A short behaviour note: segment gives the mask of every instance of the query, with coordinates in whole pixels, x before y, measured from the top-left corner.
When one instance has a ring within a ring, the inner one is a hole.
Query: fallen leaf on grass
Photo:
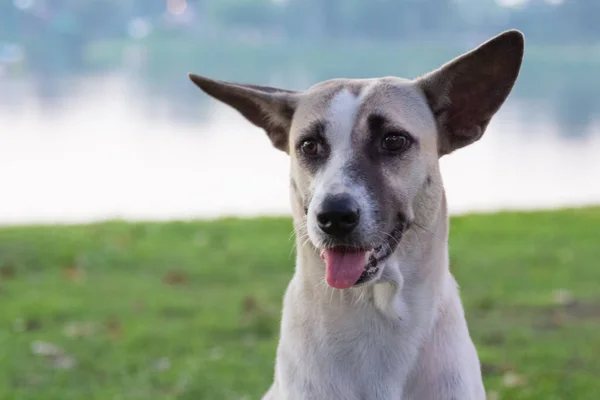
[[[247,296],[243,298],[242,305],[242,318],[245,319],[252,315],[252,313],[256,312],[259,308],[257,302],[253,297]]]
[[[212,348],[209,353],[209,359],[213,361],[215,361],[219,360],[223,358],[224,354],[223,350],[219,347],[214,347],[216,348]]]
[[[20,332],[33,331],[40,329],[42,325],[40,321],[36,319],[24,318],[17,318],[13,324],[13,328],[16,332]]]
[[[497,374],[500,370],[500,368],[496,365],[488,363],[482,362],[481,363],[481,367],[480,365],[482,375],[484,376],[488,376]]]
[[[13,279],[16,273],[16,271],[15,267],[11,264],[4,264],[0,266],[0,279],[5,280]]]
[[[113,243],[113,247],[118,250],[121,251],[125,250],[131,247],[133,243],[133,239],[131,235],[131,233],[127,232],[129,233],[124,234],[119,237],[116,238]]]
[[[144,301],[142,300],[137,300],[133,302],[132,307],[135,312],[140,313],[144,311],[146,307],[146,305]]]
[[[250,331],[255,335],[262,337],[270,337],[275,333],[276,327],[276,313],[271,308],[259,304],[253,297],[247,296],[243,298],[242,303],[240,319],[240,325],[245,328],[246,331]]]
[[[567,321],[567,313],[562,310],[555,310],[551,315],[549,323],[550,327],[557,328],[563,327]]]
[[[251,334],[246,334],[241,339],[243,344],[250,347],[255,345],[257,341],[257,337],[255,335]]]
[[[89,337],[93,335],[97,330],[97,325],[91,322],[72,322],[65,326],[63,332],[67,337],[74,338],[80,338]]]
[[[487,393],[486,398],[488,400],[499,400],[500,398],[500,396],[498,392],[494,391],[491,391]]]
[[[73,357],[66,355],[62,355],[64,356],[55,357],[51,359],[51,363],[54,368],[59,369],[70,369],[74,367],[75,367],[76,363],[75,359]]]
[[[31,343],[31,350],[34,355],[42,357],[49,361],[52,366],[57,369],[69,369],[73,368],[77,364],[74,358],[68,355],[59,347],[51,343],[40,341],[35,341]]]
[[[511,372],[516,368],[512,365],[508,364],[494,364],[485,362],[481,362],[481,371],[483,376],[489,376],[494,375],[498,376],[504,373]]]
[[[45,383],[45,379],[42,375],[30,373],[23,376],[21,376],[16,379],[16,383],[18,386],[31,387],[35,387],[43,385]]]
[[[122,335],[122,329],[121,322],[116,317],[112,317],[107,320],[106,325],[107,332],[109,337],[114,340],[119,339]]]
[[[43,356],[58,356],[64,354],[64,351],[58,346],[51,343],[40,341],[35,341],[31,343],[31,350],[34,355]]]
[[[553,300],[555,304],[563,306],[568,306],[574,304],[574,299],[572,294],[569,290],[565,289],[558,289],[553,292]]]
[[[583,359],[582,359],[578,357],[574,357],[569,359],[565,362],[565,368],[569,369],[570,370],[583,370],[586,368],[586,364]]]
[[[490,297],[486,297],[479,299],[479,300],[476,304],[477,309],[481,310],[482,311],[489,311],[495,308],[496,304],[494,299]]]
[[[489,332],[484,334],[483,334],[481,338],[481,342],[487,345],[494,346],[498,346],[503,344],[506,340],[505,335],[501,332]]]
[[[189,279],[189,276],[183,271],[178,271],[174,270],[167,273],[162,279],[163,283],[170,285],[181,285],[187,283]]]
[[[504,387],[511,388],[520,387],[525,386],[526,382],[525,378],[522,376],[513,371],[509,371],[504,374],[502,381],[503,380]]]
[[[76,263],[75,262],[70,265],[62,269],[63,276],[70,281],[76,283],[83,283],[85,280],[85,270]]]
[[[203,232],[198,232],[193,238],[193,243],[198,247],[204,247],[208,245],[209,243],[209,238],[207,234]]]
[[[168,357],[163,357],[158,359],[153,363],[153,368],[159,371],[163,371],[167,370],[171,368],[171,363]]]
[[[456,271],[457,267],[456,257],[450,256],[449,259],[449,267],[452,272]]]

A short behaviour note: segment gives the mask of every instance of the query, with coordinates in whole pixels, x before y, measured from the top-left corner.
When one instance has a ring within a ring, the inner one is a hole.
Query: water
[[[189,84],[179,98],[176,89],[171,99],[144,89],[128,74],[72,77],[63,78],[57,87],[29,79],[0,81],[0,224],[84,222],[117,218],[144,220],[207,218],[229,215],[289,214],[288,195],[288,160],[286,155],[272,148],[263,132],[249,124],[233,110],[209,100]],[[600,123],[595,118],[579,135],[565,135],[563,127],[555,122],[550,109],[537,109],[533,118],[530,100],[514,96],[509,99],[480,142],[442,159],[442,168],[451,213],[513,209],[550,208],[600,203]]]

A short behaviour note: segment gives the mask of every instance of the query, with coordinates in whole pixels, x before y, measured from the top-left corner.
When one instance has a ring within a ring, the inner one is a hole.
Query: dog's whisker
[[[310,241],[310,237],[307,235],[301,239],[303,240],[302,244],[302,247],[306,247],[307,243],[308,245]]]
[[[362,301],[367,291],[367,289],[366,288],[362,288],[361,293],[360,291],[359,302]]]
[[[423,251],[424,247],[423,243],[420,233],[417,231],[419,230],[414,230],[415,234],[419,241],[421,251],[422,249]]]
[[[423,226],[415,221],[413,221],[413,225],[419,228],[425,232],[430,234],[431,235],[436,239],[440,241],[444,241],[445,239],[441,237],[440,237],[435,233],[428,229]]]
[[[326,281],[323,277],[322,279],[317,280],[316,284],[314,286],[315,289],[319,289],[321,287],[326,287]]]
[[[380,231],[380,233],[382,233],[386,235],[392,239],[396,244],[397,245],[399,245],[400,241],[392,235],[391,234],[384,231]]]
[[[288,237],[288,241],[292,240],[296,235],[297,237],[297,232],[295,228],[294,227]]]
[[[361,288],[358,288],[358,295],[355,295],[355,300],[354,305],[356,305],[360,303],[362,299],[365,290],[362,286]]]
[[[331,290],[330,301],[330,307],[333,303],[334,289],[328,286],[329,287],[327,288]]]

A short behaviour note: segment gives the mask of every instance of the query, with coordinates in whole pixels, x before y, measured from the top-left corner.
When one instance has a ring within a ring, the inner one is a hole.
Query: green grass
[[[0,228],[0,399],[102,399],[257,399],[270,385],[278,330],[281,297],[294,268],[289,219],[269,219],[129,224],[120,222],[68,227],[22,227]],[[600,385],[600,207],[549,212],[478,215],[453,218],[451,226],[451,267],[460,284],[470,326],[483,363],[487,390],[499,393],[499,399],[597,399]],[[33,350],[36,340],[55,345],[64,351],[44,356]],[[566,302],[555,299],[561,289],[574,299]]]

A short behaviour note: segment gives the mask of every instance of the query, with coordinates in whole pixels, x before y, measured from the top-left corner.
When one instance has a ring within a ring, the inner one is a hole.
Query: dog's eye
[[[387,151],[398,152],[407,149],[410,145],[410,140],[405,134],[399,133],[388,133],[384,138],[382,143],[382,147]]]
[[[308,140],[304,140],[301,144],[301,148],[302,152],[310,156],[313,156],[318,154],[319,150],[319,145],[318,141],[310,139],[306,139]]]

